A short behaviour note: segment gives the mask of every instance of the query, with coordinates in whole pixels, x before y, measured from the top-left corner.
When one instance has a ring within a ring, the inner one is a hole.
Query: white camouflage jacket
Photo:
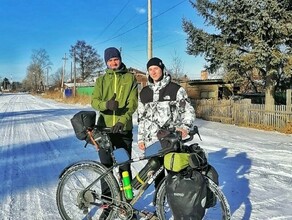
[[[167,124],[171,127],[183,128],[189,130],[193,127],[195,119],[195,113],[194,109],[191,105],[186,92],[184,88],[177,84],[172,82],[170,75],[164,75],[163,79],[157,83],[150,83],[142,89],[139,95],[138,108],[138,142],[144,142],[146,147],[153,143],[157,141],[157,133],[159,129]]]

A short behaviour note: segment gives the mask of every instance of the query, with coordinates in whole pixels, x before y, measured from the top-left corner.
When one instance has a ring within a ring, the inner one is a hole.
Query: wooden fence
[[[292,108],[290,104],[288,108],[286,105],[275,105],[273,110],[266,111],[264,104],[251,104],[249,100],[233,101],[235,100],[196,100],[194,102],[196,113],[196,117],[201,118],[207,120],[220,122],[232,124],[249,126],[254,127],[265,128],[263,127],[279,130],[292,126]]]

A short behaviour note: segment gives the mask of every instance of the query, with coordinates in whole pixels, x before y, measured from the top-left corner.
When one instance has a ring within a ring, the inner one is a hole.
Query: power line
[[[101,33],[100,36],[107,30],[110,26],[117,18],[119,16],[129,3],[131,1],[129,0],[128,1],[124,6],[119,12],[112,20],[104,29]]]
[[[148,22],[146,21],[142,23],[124,32],[120,34],[106,40],[98,43],[99,44],[101,44],[109,41],[119,37],[137,28],[145,24],[146,23]]]
[[[136,29],[141,26],[147,23],[148,22],[148,18],[146,21],[141,23],[130,29],[124,32],[113,37],[98,43],[96,44],[102,44],[109,41],[117,38],[128,33],[133,30]],[[157,18],[171,10],[178,6],[188,0],[183,0],[181,1],[175,5],[171,7],[163,12],[153,17],[152,20],[153,20]]]
[[[172,41],[159,46],[156,46],[156,49],[159,48],[167,46],[175,43],[179,41],[186,41],[183,39],[178,39],[173,41]]]
[[[129,23],[131,22],[129,21],[135,20],[133,19],[137,17],[137,14],[136,14],[132,17],[123,25],[113,34],[115,35],[116,34],[122,29]]]

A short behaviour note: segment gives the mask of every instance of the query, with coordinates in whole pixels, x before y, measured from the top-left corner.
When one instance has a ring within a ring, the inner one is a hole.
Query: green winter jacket
[[[127,70],[126,66],[123,63],[119,70],[115,70],[107,69],[105,74],[101,77],[97,78],[93,93],[92,98],[91,104],[93,108],[100,112],[100,116],[97,124],[101,126],[112,127],[118,122],[124,123],[124,130],[131,131],[133,127],[132,120],[132,116],[137,108],[138,102],[138,95],[137,82],[135,76]],[[117,111],[111,111],[106,108],[106,102],[113,97],[114,93],[116,93],[116,98],[115,100],[119,102],[119,106]]]

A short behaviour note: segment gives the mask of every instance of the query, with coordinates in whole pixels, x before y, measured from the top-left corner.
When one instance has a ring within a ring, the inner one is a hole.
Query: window
[[[213,91],[203,91],[202,93],[201,91],[200,98],[203,99],[208,99],[215,98],[215,92]]]

